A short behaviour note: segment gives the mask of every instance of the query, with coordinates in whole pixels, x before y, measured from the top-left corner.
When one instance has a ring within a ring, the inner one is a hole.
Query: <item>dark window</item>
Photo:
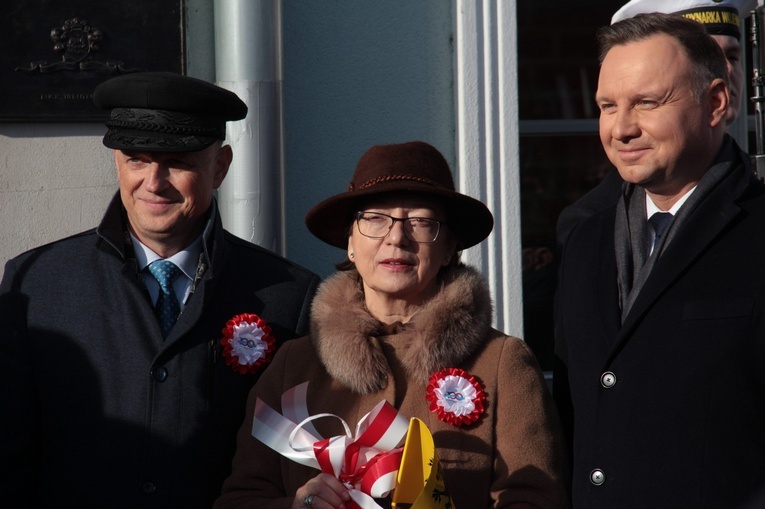
[[[523,259],[524,338],[536,354],[544,370],[552,370],[553,342],[553,301],[558,260],[555,233],[555,226],[560,211],[598,183],[610,166],[601,146],[597,131],[597,110],[594,100],[598,74],[597,50],[595,34],[598,27],[609,24],[612,14],[627,1],[554,2],[548,3],[527,0],[517,0],[520,144],[521,210]]]

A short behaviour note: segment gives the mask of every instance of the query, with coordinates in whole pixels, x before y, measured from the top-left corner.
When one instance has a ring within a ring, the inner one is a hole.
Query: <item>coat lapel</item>
[[[616,343],[609,360],[619,351],[646,314],[666,290],[671,287],[689,266],[708,249],[710,245],[740,212],[740,207],[735,203],[750,182],[750,173],[745,165],[739,165],[698,205],[656,264],[636,299],[618,334]]]
[[[203,249],[197,264],[195,279],[192,285],[192,292],[175,326],[168,337],[164,340],[165,349],[183,337],[196,326],[204,311],[210,304],[209,300],[212,298],[214,286],[220,279],[214,270],[215,266],[219,269],[226,266],[225,260],[227,256],[226,247],[224,240],[224,231],[217,212],[216,203],[212,204],[211,217],[203,235],[205,240]]]

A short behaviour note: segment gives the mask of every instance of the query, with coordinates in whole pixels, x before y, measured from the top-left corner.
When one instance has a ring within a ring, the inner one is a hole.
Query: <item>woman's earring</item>
[[[354,253],[350,253],[349,257],[351,258],[349,259],[354,259],[355,256]]]

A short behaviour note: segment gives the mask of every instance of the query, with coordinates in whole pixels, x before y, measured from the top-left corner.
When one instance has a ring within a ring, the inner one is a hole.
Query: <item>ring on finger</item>
[[[315,498],[315,495],[311,494],[312,495],[307,495],[303,500],[303,507],[308,508],[312,506],[313,499]]]

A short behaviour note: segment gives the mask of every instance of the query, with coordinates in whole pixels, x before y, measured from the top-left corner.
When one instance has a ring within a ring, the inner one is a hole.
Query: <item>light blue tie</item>
[[[152,275],[159,283],[160,289],[155,307],[155,311],[164,339],[168,336],[176,321],[180,313],[180,306],[173,290],[172,284],[173,280],[181,274],[181,270],[172,262],[165,260],[158,260],[149,264],[148,269]]]

